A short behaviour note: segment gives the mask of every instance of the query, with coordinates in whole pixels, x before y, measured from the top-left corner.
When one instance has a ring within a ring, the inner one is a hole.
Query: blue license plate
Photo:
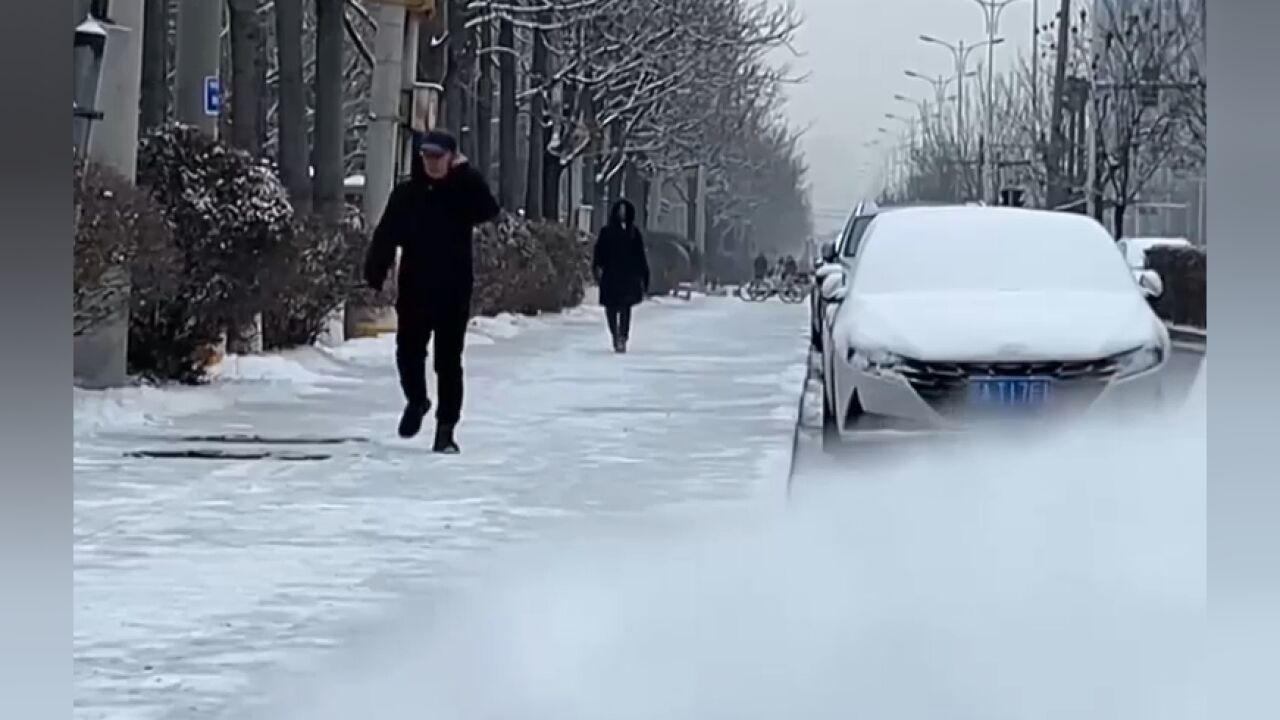
[[[980,409],[999,410],[1038,409],[1047,405],[1051,398],[1053,385],[1052,380],[1045,378],[983,378],[969,380],[969,398],[971,406]]]

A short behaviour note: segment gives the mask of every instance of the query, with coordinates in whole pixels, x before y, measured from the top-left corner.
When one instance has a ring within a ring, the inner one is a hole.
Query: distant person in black
[[[625,353],[631,328],[632,308],[644,300],[650,281],[650,271],[642,234],[635,225],[635,206],[623,198],[613,205],[608,224],[600,230],[593,252],[593,268],[599,285],[600,303],[604,306],[615,352]]]
[[[427,392],[425,361],[429,342],[434,334],[434,369],[438,379],[439,405],[436,414],[437,425],[433,450],[451,454],[460,451],[453,434],[460,417],[463,398],[462,357],[473,288],[472,233],[474,226],[495,219],[501,210],[484,178],[458,152],[456,139],[444,131],[432,131],[414,136],[416,162],[412,163],[411,178],[394,187],[375,231],[365,264],[365,279],[370,286],[380,291],[394,261],[397,247],[401,252],[398,280],[396,358],[400,381],[407,403],[399,425],[400,437],[415,437],[432,405]]]
[[[763,280],[768,276],[769,270],[769,262],[766,256],[762,253],[755,258],[754,263],[754,274],[756,280]]]

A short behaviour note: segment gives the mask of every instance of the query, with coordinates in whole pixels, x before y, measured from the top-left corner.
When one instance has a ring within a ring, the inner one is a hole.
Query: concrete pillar
[[[376,10],[377,31],[374,42],[374,65],[370,104],[371,119],[366,141],[367,153],[362,211],[367,225],[371,230],[380,219],[395,182],[398,166],[402,163],[399,125],[401,121],[401,95],[404,82],[407,14],[404,7],[393,4],[380,4]],[[344,312],[344,337],[351,338],[367,335],[385,311],[378,308],[362,307],[355,303],[348,303]]]
[[[115,0],[111,5],[111,22],[102,22],[107,37],[97,98],[104,117],[93,127],[93,139],[88,150],[88,160],[112,169],[131,182],[135,181],[141,80],[143,27],[144,17],[143,0]],[[92,389],[123,386],[128,381],[127,368],[129,316],[128,268],[119,267],[107,272],[103,284],[120,286],[124,289],[117,297],[119,303],[112,315],[87,332],[73,339],[73,376],[77,385]]]

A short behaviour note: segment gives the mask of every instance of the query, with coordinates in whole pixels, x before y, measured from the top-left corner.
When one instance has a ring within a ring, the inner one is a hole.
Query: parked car
[[[820,293],[830,306],[821,322],[824,440],[838,440],[845,430],[886,427],[938,429],[966,427],[985,419],[1079,413],[1115,402],[1155,400],[1159,393],[1159,373],[1171,352],[1168,332],[1143,297],[1153,291],[1140,285],[1108,232],[1093,219],[1075,214],[1010,208],[953,206],[903,209],[878,214],[867,226],[849,263],[830,263],[819,270]]]
[[[819,265],[838,264],[846,268],[856,256],[866,231],[872,221],[880,213],[907,207],[929,207],[944,206],[940,204],[915,203],[904,205],[881,206],[873,201],[863,201],[856,205],[836,241],[823,246]],[[815,278],[815,286],[811,296],[811,349],[819,353],[822,349],[821,319],[826,307]]]

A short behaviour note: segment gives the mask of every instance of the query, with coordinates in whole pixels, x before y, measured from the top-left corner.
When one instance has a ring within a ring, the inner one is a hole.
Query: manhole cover
[[[300,453],[261,451],[236,451],[205,449],[188,449],[184,450],[139,450],[125,453],[125,457],[151,459],[184,459],[207,460],[264,460],[269,459],[285,461],[321,461],[331,459],[332,455],[315,453]]]
[[[215,434],[211,435],[194,435],[167,439],[178,442],[230,444],[257,445],[319,445],[323,446],[366,443],[370,441],[365,437],[274,437],[250,434]]]

